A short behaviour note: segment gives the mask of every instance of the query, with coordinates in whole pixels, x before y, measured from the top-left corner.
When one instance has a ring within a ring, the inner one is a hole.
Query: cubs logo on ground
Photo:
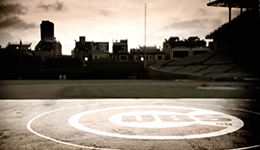
[[[152,99],[154,100],[146,99],[96,99],[87,101],[73,100],[80,105],[72,105],[68,107],[62,107],[45,112],[31,119],[27,124],[28,130],[36,135],[62,145],[56,145],[51,142],[52,146],[60,146],[61,149],[67,146],[71,146],[83,149],[112,150],[125,149],[159,149],[166,150],[170,147],[174,149],[209,149],[213,147],[216,149],[228,149],[237,148],[236,150],[242,149],[259,148],[258,130],[255,119],[259,118],[260,113],[240,108],[233,108],[223,105],[228,101],[236,103],[238,100],[228,99]],[[60,100],[61,103],[69,100]],[[218,105],[213,104],[218,103]]]
[[[122,138],[139,139],[183,139],[204,138],[224,135],[235,131],[241,128],[244,124],[242,120],[230,115],[218,112],[207,110],[194,108],[171,106],[128,106],[126,107],[121,107],[107,108],[83,112],[72,116],[69,120],[70,125],[79,130],[100,135]]]

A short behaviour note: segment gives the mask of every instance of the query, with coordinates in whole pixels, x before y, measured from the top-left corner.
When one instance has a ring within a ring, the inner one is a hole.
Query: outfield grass
[[[50,99],[48,98],[58,99],[67,98],[65,99],[76,98],[257,98],[259,90],[255,89],[222,90],[207,90],[197,89],[195,88],[203,84],[218,85],[246,86],[251,86],[251,83],[225,82],[192,81],[166,81],[144,80],[7,80],[5,81],[1,81],[2,89],[0,89],[0,93],[2,93],[2,98],[6,99],[7,98],[34,99],[43,98]]]
[[[203,83],[201,82],[165,82],[161,83],[151,82],[145,82],[147,83],[141,82],[143,83],[137,83],[115,84],[100,84],[73,86],[67,86],[64,90],[64,96],[70,98],[255,98],[257,90],[253,89],[224,90],[209,90],[195,89]],[[225,85],[237,85],[242,86],[245,84],[239,83],[212,83],[210,84]]]
[[[0,85],[21,85],[25,84],[29,85],[36,84],[84,84],[101,83],[149,83],[154,81],[146,80],[0,80]],[[156,82],[155,80],[154,82]]]

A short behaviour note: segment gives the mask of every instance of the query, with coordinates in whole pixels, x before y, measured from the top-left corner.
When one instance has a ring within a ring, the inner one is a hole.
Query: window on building
[[[162,57],[164,56],[161,55],[157,56],[157,58],[158,60],[162,60],[164,58]]]
[[[136,56],[136,60],[141,60],[142,56],[138,55]]]
[[[202,53],[206,53],[208,51],[193,51],[193,55],[202,54]]]
[[[125,56],[121,56],[121,60],[126,60],[128,58]]]

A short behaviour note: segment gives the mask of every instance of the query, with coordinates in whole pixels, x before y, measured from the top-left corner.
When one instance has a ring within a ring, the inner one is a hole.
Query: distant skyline
[[[136,48],[144,45],[144,7],[147,3],[147,46],[153,46],[162,47],[163,40],[173,36],[178,36],[181,38],[187,38],[190,36],[198,36],[202,38],[209,33],[224,23],[228,21],[228,8],[208,7],[207,4],[210,0],[94,0],[96,1],[88,0],[59,0],[55,1],[51,0],[22,0],[0,0],[0,45],[5,47],[9,42],[18,44],[21,38],[24,43],[32,43],[32,49],[34,49],[36,44],[40,41],[40,24],[42,20],[48,20],[54,23],[55,29],[54,37],[62,43],[62,54],[70,54],[75,45],[75,40],[79,41],[79,36],[86,36],[86,41],[109,42],[110,50],[112,52],[112,40],[128,39],[128,48]],[[232,8],[232,17],[237,16],[241,10]]]

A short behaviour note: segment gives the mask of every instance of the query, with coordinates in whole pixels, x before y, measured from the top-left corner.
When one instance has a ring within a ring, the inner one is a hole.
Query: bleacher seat
[[[234,59],[230,56],[233,55],[229,53],[231,52],[225,51],[220,51],[216,53],[214,53],[216,54],[202,63],[205,64],[209,65],[222,64],[227,64],[234,63]]]
[[[233,67],[234,67],[234,64],[230,64],[232,65],[211,65],[208,67],[202,70],[199,70],[201,71],[195,73],[195,74],[200,75],[206,75],[212,73],[223,73]]]
[[[179,69],[173,72],[176,72],[174,73],[187,74],[193,74],[193,73],[205,68],[209,66],[205,65],[190,65],[192,66],[187,66],[183,68]]]
[[[202,53],[204,54],[199,54],[194,56],[188,57],[177,59],[166,64],[168,66],[183,65],[198,64],[202,63],[204,61],[213,55],[215,53]]]
[[[160,67],[159,71],[168,72],[173,72],[178,69],[182,68],[184,66],[165,66],[161,68]]]

